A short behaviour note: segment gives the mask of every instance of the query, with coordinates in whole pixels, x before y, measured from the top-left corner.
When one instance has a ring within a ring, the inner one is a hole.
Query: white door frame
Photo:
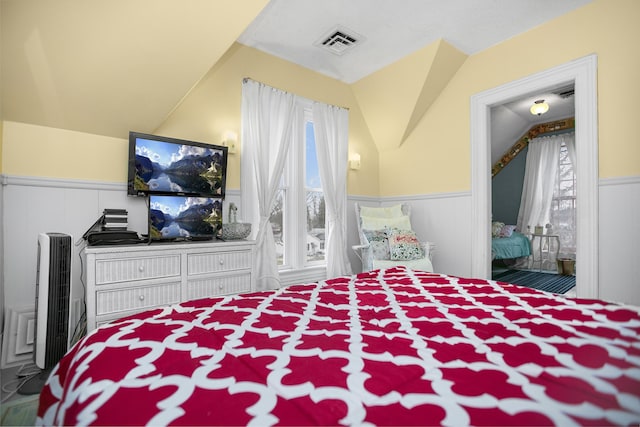
[[[598,128],[597,105],[597,56],[593,54],[471,96],[471,189],[472,217],[471,221],[472,277],[491,278],[491,238],[490,234],[491,210],[491,171],[490,156],[491,140],[490,111],[492,107],[547,89],[573,83],[575,90],[575,126],[577,165],[576,169],[577,189],[577,212],[576,289],[578,297],[599,298],[598,221]]]

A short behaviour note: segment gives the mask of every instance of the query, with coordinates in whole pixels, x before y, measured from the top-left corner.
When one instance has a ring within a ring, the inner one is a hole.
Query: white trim
[[[640,184],[640,176],[631,176],[627,177],[602,178],[599,181],[599,185],[602,186],[626,185]]]
[[[26,176],[4,175],[0,174],[0,182],[4,185],[28,186],[35,187],[48,187],[57,188],[80,189],[118,191],[127,191],[127,183],[69,179],[45,177]],[[226,189],[225,193],[225,197],[230,196],[239,197],[240,193],[240,189]]]
[[[36,187],[51,187],[58,188],[81,189],[89,189],[115,191],[126,191],[127,187],[126,183],[121,183],[94,181],[55,178],[47,177],[17,176],[5,175],[2,180],[3,185],[29,186]]]
[[[312,283],[327,279],[326,272],[326,266],[313,266],[292,270],[283,270],[279,271],[280,277],[281,287],[283,287],[295,284]]]
[[[447,193],[420,194],[416,195],[396,196],[386,197],[382,197],[379,199],[382,203],[391,202],[396,202],[400,203],[404,202],[413,201],[432,200],[439,199],[448,199],[462,197],[468,197],[472,194],[469,192],[451,192]]]
[[[355,195],[351,195],[347,194],[347,200],[351,202],[362,202],[375,203],[379,203],[382,199],[381,197],[369,196]]]
[[[470,197],[472,192],[448,192],[446,193],[418,194],[414,195],[394,196],[388,196],[374,197],[368,196],[348,195],[347,199],[352,202],[363,202],[383,204],[388,203],[393,203],[395,202],[400,203],[412,201],[432,200],[439,199],[448,199],[462,197]]]
[[[543,90],[574,82],[575,89],[576,140],[580,142],[577,152],[577,164],[576,172],[578,184],[577,195],[578,204],[577,237],[577,293],[578,297],[598,298],[598,133],[597,110],[597,56],[593,54],[519,80],[471,96],[471,133],[472,175],[472,277],[489,278],[491,258],[490,245],[490,201],[491,197],[490,174],[490,143],[491,139],[490,118],[490,107],[497,105]]]

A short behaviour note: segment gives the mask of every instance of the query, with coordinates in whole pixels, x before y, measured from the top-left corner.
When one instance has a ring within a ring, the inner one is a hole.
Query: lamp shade
[[[536,100],[530,109],[531,114],[536,115],[541,115],[545,113],[549,110],[549,105],[543,100]]]

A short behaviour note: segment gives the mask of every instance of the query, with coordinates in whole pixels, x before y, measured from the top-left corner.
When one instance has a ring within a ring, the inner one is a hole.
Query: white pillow
[[[378,207],[360,206],[360,217],[368,217],[387,218],[398,217],[404,215],[402,211],[402,204],[386,207]]]
[[[411,225],[410,221],[409,216],[405,215],[401,215],[401,216],[394,218],[368,217],[366,216],[361,216],[362,222],[361,228],[369,230],[376,230],[385,229],[385,227],[393,228],[397,228],[401,230],[411,230]]]

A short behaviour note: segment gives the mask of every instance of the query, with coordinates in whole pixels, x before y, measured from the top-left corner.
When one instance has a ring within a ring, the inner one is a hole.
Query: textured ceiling
[[[271,0],[268,5],[239,38],[239,42],[314,70],[347,83],[352,83],[388,65],[425,46],[442,39],[467,55],[476,53],[586,4],[592,0],[321,0]],[[316,42],[337,27],[354,34],[358,40],[355,46],[340,56],[316,46]]]

